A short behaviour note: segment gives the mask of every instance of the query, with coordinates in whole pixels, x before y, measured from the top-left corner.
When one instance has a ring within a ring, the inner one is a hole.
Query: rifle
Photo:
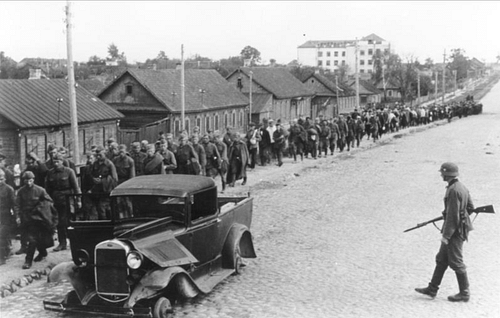
[[[469,215],[473,213],[476,213],[476,218],[479,213],[495,213],[494,206],[492,205],[485,205],[487,206],[483,206],[473,209],[475,210],[469,211]],[[434,223],[436,222],[444,219],[444,216],[440,216],[425,222],[417,224],[417,226],[408,229],[403,232],[408,232],[419,228],[427,225],[428,224],[432,223],[435,225]]]

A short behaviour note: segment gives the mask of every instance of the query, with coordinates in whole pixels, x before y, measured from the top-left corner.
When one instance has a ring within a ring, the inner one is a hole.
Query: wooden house
[[[24,167],[26,154],[34,151],[40,159],[47,159],[46,149],[48,144],[67,147],[72,155],[71,121],[68,93],[68,82],[63,79],[43,80],[29,80],[0,80],[0,151],[8,157],[8,163],[13,165],[17,163]],[[81,86],[76,86],[76,93],[79,139],[79,152],[80,164],[85,162],[84,154],[94,145],[104,145],[107,138],[116,137],[117,123],[124,116],[110,107]]]
[[[156,140],[157,135],[144,133],[144,127],[156,127],[156,131],[160,130],[166,133],[172,133],[177,137],[182,129],[181,123],[182,111],[181,70],[177,69],[156,70],[146,69],[128,69],[102,90],[99,96],[106,103],[126,116],[120,123],[121,138],[123,142],[146,139],[151,142]],[[248,99],[235,88],[228,83],[217,71],[210,69],[185,69],[184,84],[185,98],[184,109],[185,129],[192,134],[194,127],[199,127],[201,133],[218,130],[224,132],[227,126],[231,126],[237,131],[246,131]]]
[[[264,119],[281,119],[282,123],[287,123],[292,119],[301,116],[311,116],[311,101],[315,93],[308,88],[299,80],[292,75],[286,68],[276,67],[242,67],[226,77],[231,86],[237,89],[250,98],[250,74],[252,77],[252,121],[258,123]]]
[[[318,72],[311,72],[311,74],[305,77],[302,81],[308,88],[314,91],[315,95],[312,101],[312,118],[321,116],[325,118],[331,118],[336,117],[340,114],[353,112],[356,107],[356,98],[355,91],[348,87],[339,83],[337,84],[333,82],[323,75]]]

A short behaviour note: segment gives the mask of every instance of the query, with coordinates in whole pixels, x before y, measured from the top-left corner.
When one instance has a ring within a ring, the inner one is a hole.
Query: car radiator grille
[[[120,245],[111,243],[107,243],[105,248],[96,247],[96,266],[95,271],[96,275],[96,288],[98,293],[104,295],[129,295],[129,286],[126,281],[129,271],[126,261],[126,250]]]

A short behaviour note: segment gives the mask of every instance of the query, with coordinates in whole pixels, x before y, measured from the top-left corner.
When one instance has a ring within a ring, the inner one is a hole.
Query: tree
[[[108,47],[108,60],[114,60],[119,58],[120,56],[118,48],[114,43],[111,43]]]
[[[459,48],[457,49],[453,49],[450,58],[451,62],[446,66],[453,72],[456,72],[456,75],[457,81],[467,78],[467,71],[469,67],[469,61],[467,57],[465,55],[465,50]]]
[[[252,66],[259,62],[260,62],[261,58],[260,56],[261,54],[257,49],[250,46],[245,46],[240,53],[241,58],[244,60],[251,60],[251,64]]]
[[[221,76],[226,77],[233,72],[239,68],[243,66],[243,60],[241,56],[232,56],[234,57],[229,57],[225,59],[221,59],[213,64],[217,64],[216,69],[221,75]]]

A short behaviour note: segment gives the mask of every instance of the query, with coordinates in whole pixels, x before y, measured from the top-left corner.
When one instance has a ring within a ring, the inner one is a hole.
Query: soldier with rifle
[[[469,282],[465,265],[463,261],[463,242],[468,239],[468,233],[473,229],[469,214],[475,212],[473,204],[468,190],[457,178],[459,174],[457,165],[450,162],[442,163],[440,170],[443,181],[447,182],[448,184],[444,200],[445,209],[443,213],[444,224],[441,230],[442,235],[440,248],[436,258],[436,266],[431,280],[428,286],[424,288],[415,288],[417,292],[427,295],[433,298],[436,296],[443,277],[446,270],[449,267],[455,271],[459,287],[459,293],[448,297],[448,300],[454,302],[467,302],[470,297]],[[417,228],[436,221],[441,218],[437,218],[430,221],[417,225]]]

